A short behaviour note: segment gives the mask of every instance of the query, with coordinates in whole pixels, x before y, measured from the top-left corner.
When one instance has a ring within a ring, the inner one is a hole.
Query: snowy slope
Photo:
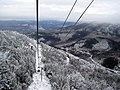
[[[5,81],[5,87],[9,85],[9,86],[11,85],[12,90],[26,90],[26,87],[28,87],[28,90],[120,90],[120,76],[119,72],[115,72],[115,71],[104,68],[100,65],[99,65],[92,59],[92,55],[90,55],[90,59],[92,63],[87,61],[83,59],[81,59],[71,54],[55,48],[49,46],[42,43],[39,46],[39,53],[36,52],[36,57],[34,48],[36,48],[36,44],[35,40],[31,40],[27,37],[25,35],[21,35],[17,33],[13,32],[12,33],[8,32],[0,32],[0,51],[0,70],[4,75],[4,76],[0,74],[0,80]],[[45,75],[49,73],[52,73],[52,77],[48,79]],[[9,90],[8,88],[6,89],[3,86],[2,90]],[[7,80],[12,81],[8,84]],[[41,71],[41,67],[45,69]],[[41,73],[42,71],[42,81],[41,78]],[[83,53],[87,53],[82,51],[81,51]],[[32,78],[33,82],[31,84]],[[37,56],[38,57],[40,58],[38,60]],[[2,81],[0,85],[2,85]],[[36,73],[35,71],[36,68]],[[27,86],[30,85],[29,87]],[[14,86],[15,88],[12,87]],[[33,74],[33,78],[32,77]]]
[[[32,80],[32,76],[35,71],[35,46],[34,41],[36,40],[31,39],[26,36],[22,34],[16,33],[18,32],[8,31],[0,31],[0,90],[26,90],[29,85],[31,84]]]
[[[81,59],[71,54],[66,52],[49,46],[42,43],[42,58],[43,56],[42,60],[44,63],[45,72],[47,73],[51,72],[53,75],[52,79],[51,77],[50,79],[51,85],[53,90],[120,90],[120,84],[119,79],[120,81],[120,76],[119,72],[118,72],[105,68],[97,63],[92,59],[92,55],[89,56],[91,56],[90,59],[91,61],[89,62],[83,59]],[[85,53],[87,52],[83,52],[81,53]]]

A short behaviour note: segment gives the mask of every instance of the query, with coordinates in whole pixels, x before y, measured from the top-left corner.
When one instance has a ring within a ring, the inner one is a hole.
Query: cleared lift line
[[[42,81],[42,69],[43,67],[41,66],[40,68],[38,64],[39,64],[39,62],[41,62],[42,63],[42,61],[40,60],[40,55],[39,55],[40,53],[39,53],[39,38],[38,38],[38,33],[39,33],[39,20],[38,20],[39,18],[38,17],[39,17],[39,10],[38,11],[39,3],[38,0],[36,0],[36,25],[37,27],[36,27],[36,32],[37,32],[36,36],[37,36],[37,52],[36,53],[37,55],[36,55],[36,72],[40,72],[41,75],[41,81]],[[40,60],[40,61],[39,60]]]

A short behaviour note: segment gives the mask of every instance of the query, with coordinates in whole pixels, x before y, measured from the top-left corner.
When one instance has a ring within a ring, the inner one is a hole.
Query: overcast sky
[[[95,0],[91,7],[88,10],[83,17],[81,21],[87,21],[91,22],[95,21],[100,22],[120,23],[120,0]],[[0,0],[0,20],[34,20],[35,18],[35,1],[37,0]],[[43,21],[43,19],[56,20],[64,20],[66,17],[75,0],[39,0],[39,16]],[[78,19],[79,16],[82,12],[87,6],[90,2],[92,0],[78,0],[78,1],[69,19],[70,21],[74,21]]]

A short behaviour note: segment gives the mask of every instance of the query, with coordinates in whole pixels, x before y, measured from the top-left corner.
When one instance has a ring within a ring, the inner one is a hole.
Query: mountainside
[[[120,88],[120,73],[119,71],[115,71],[107,68],[105,68],[99,64],[95,62],[92,58],[89,58],[89,61],[84,60],[64,51],[57,49],[54,48],[49,46],[42,43],[41,45],[42,49],[42,53],[43,57],[42,56],[42,61],[44,64],[44,71],[46,72],[46,76],[47,75],[51,74],[53,76],[51,77],[48,76],[48,77],[50,80],[52,88],[52,90],[119,90]]]
[[[47,45],[43,43],[38,44],[40,45],[41,49],[40,48],[40,53],[42,57],[38,57],[41,58],[43,65],[44,63],[43,69],[45,73],[45,74],[42,75],[46,75],[50,82],[52,89],[53,90],[119,90],[120,88],[120,72],[118,71],[103,67],[92,58],[92,54],[91,54],[87,52],[80,51],[90,56],[86,57],[88,59],[82,59],[62,50],[57,49],[53,47]],[[0,89],[3,90],[9,89],[12,90],[26,90],[31,83],[34,78],[32,77],[35,72],[35,60],[36,60],[35,56],[36,44],[34,40],[29,38],[24,35],[19,34],[15,32],[10,32],[6,31],[6,32],[1,31],[0,34],[0,74]],[[38,77],[40,77],[39,73],[35,80],[40,81]],[[39,83],[37,86],[42,84]],[[104,42],[106,41],[101,41]]]
[[[16,32],[4,31],[0,31],[0,90],[26,90],[29,84],[30,85],[32,81],[32,76],[35,71],[35,51],[36,53],[35,46],[35,41],[31,39],[30,39],[26,36],[18,33]]]

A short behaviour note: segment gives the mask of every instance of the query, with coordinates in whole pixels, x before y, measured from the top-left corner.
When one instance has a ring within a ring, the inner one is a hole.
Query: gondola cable
[[[37,36],[36,34],[37,38],[37,51],[36,55],[37,53],[36,61],[36,72],[37,72],[41,71],[40,73],[41,77],[41,80],[42,82],[42,67],[39,68],[41,70],[38,70],[38,62],[37,60],[39,60],[39,39],[38,35],[39,31],[39,19],[38,21],[39,17],[38,19],[39,15],[39,12],[38,14],[39,11],[38,12],[39,5],[39,4],[38,0],[36,0],[36,30],[37,34],[36,32]]]
[[[62,31],[68,19],[74,8],[78,0],[74,0],[76,1],[74,2],[72,7],[69,12],[62,26],[58,32],[59,33]],[[49,51],[53,50],[52,49],[52,47],[51,47]]]
[[[80,17],[77,19],[77,21],[74,23],[74,25],[71,26],[71,27],[75,27],[79,21],[79,22],[87,10],[88,10],[88,9],[92,4],[94,2],[94,0],[91,1],[90,4],[86,7],[86,9],[83,11],[83,13],[80,15]],[[65,40],[67,36],[71,33],[71,30],[64,37]],[[70,26],[69,26],[70,27]]]
[[[38,43],[39,43],[38,38],[38,28],[39,30],[38,25],[39,21],[38,23],[39,19],[38,21],[38,0],[36,0],[36,29],[37,35],[36,33],[37,41],[37,53],[39,57]]]
[[[61,32],[63,29],[71,13],[77,2],[77,0],[75,0],[74,4],[73,5],[68,14],[62,26],[63,27],[61,27],[59,32]]]

